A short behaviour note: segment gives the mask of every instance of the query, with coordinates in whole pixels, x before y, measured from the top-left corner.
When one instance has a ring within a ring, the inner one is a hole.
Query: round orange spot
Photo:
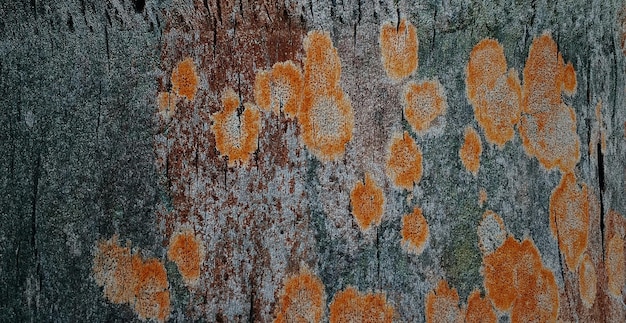
[[[383,66],[388,76],[394,80],[400,80],[412,74],[417,69],[418,63],[418,49],[419,43],[416,28],[409,22],[403,18],[397,26],[390,23],[386,23],[381,27],[379,40],[381,51],[381,58]]]
[[[465,130],[464,141],[462,146],[459,151],[459,155],[463,164],[467,170],[474,174],[474,176],[477,176],[480,166],[480,157],[482,153],[482,145],[481,140],[479,135],[473,128],[468,126]]]
[[[588,241],[589,219],[589,204],[587,188],[584,183],[580,189],[576,182],[576,178],[573,173],[563,174],[559,184],[552,193],[550,199],[550,227],[554,236],[558,238],[560,250],[564,256],[568,269],[574,273],[583,255],[587,248]]]
[[[172,89],[175,94],[180,97],[184,97],[191,102],[194,98],[197,91],[198,81],[199,81],[194,62],[191,58],[187,58],[180,62],[179,62],[172,72],[171,80],[172,84]]]
[[[422,134],[430,127],[431,123],[439,116],[444,114],[447,109],[447,103],[443,87],[436,79],[432,81],[426,81],[418,83],[412,82],[407,83],[404,90],[403,103],[404,114],[408,122],[415,131]]]
[[[354,126],[354,117],[351,102],[340,86],[339,82],[341,73],[341,66],[339,56],[333,45],[328,33],[312,30],[304,40],[304,46],[306,53],[302,102],[297,117],[302,130],[302,139],[309,150],[318,158],[324,161],[336,160],[344,154],[346,144],[351,140]]]
[[[362,231],[368,230],[371,226],[380,224],[383,213],[384,198],[383,191],[374,181],[368,173],[365,176],[365,182],[357,182],[350,194],[352,210],[352,213],[356,220],[359,227]]]
[[[394,308],[387,303],[385,295],[381,293],[368,293],[362,294],[353,287],[349,286],[344,290],[336,293],[329,307],[330,312],[329,319],[330,323],[343,322],[347,323],[352,322],[392,322],[394,314]]]
[[[170,303],[167,276],[163,263],[155,259],[150,259],[144,262],[141,259],[137,254],[133,258],[133,267],[137,283],[134,287],[136,298],[134,306],[137,313],[140,319],[156,319],[162,322],[166,320],[169,315],[170,309]]]
[[[256,105],[262,109],[266,111],[270,110],[271,106],[271,73],[264,70],[262,70],[257,72],[255,76],[254,91],[254,96]]]
[[[521,110],[521,85],[516,71],[511,68],[507,74],[507,65],[502,46],[495,39],[484,39],[475,46],[470,54],[470,58],[466,70],[466,86],[468,98],[474,109],[475,118],[485,132],[485,137],[488,142],[495,144],[500,148],[515,136],[514,125],[519,122]]]
[[[440,280],[436,288],[428,293],[426,297],[425,312],[426,310],[426,321],[429,323],[434,323],[443,322],[441,323],[463,322],[464,316],[459,306],[459,296],[455,288],[450,289],[446,280]]]
[[[192,284],[196,282],[200,275],[200,270],[203,254],[200,242],[190,230],[174,234],[170,240],[170,244],[168,249],[167,256],[171,261],[175,262],[184,281],[188,284]]]
[[[616,297],[622,297],[622,290],[626,282],[626,264],[624,244],[624,239],[617,235],[615,235],[609,240],[605,258],[608,281],[608,287],[610,294]]]
[[[299,112],[301,99],[301,91],[303,80],[301,69],[291,61],[285,61],[287,62],[277,63],[273,66],[272,73],[272,94],[274,111],[278,111],[282,106],[282,109],[288,117],[296,117],[298,112]]]
[[[275,322],[279,323],[286,322],[321,322],[322,317],[325,305],[325,297],[324,286],[319,278],[309,271],[308,269],[304,268],[297,274],[286,279],[284,285],[276,310],[277,312]]]
[[[394,184],[397,187],[409,190],[413,190],[413,185],[420,182],[422,175],[422,155],[421,151],[409,134],[405,131],[401,136],[397,134],[393,136],[388,152],[386,167],[387,174]]]
[[[129,247],[119,247],[117,240],[117,236],[113,236],[110,240],[99,242],[93,264],[93,274],[97,285],[103,287],[103,291],[106,298],[113,303],[118,304],[129,303],[134,300],[135,295],[132,287],[135,283],[131,260],[132,256]]]
[[[475,290],[469,295],[468,299],[467,308],[465,316],[465,323],[493,323],[497,322],[497,317],[489,300],[485,298],[481,298],[479,290]]]
[[[421,254],[424,250],[429,237],[429,229],[427,221],[423,215],[421,208],[415,207],[413,212],[404,216],[402,220],[402,227],[401,231],[402,239],[402,246],[410,253],[417,255]]]
[[[216,147],[222,156],[228,157],[228,166],[231,167],[238,164],[247,165],[252,155],[258,147],[258,137],[260,130],[260,113],[252,104],[246,103],[240,116],[237,112],[240,102],[239,98],[232,88],[227,88],[222,95],[223,110],[217,113],[212,116],[213,123],[211,129],[215,136]]]
[[[589,255],[585,254],[579,268],[579,291],[583,305],[587,308],[591,308],[595,301],[597,290],[597,277],[595,267]]]
[[[160,92],[158,95],[159,114],[165,119],[168,120],[172,118],[175,114],[176,108],[176,104],[178,100],[177,96],[175,94],[168,92]]]
[[[501,246],[491,253],[486,255],[483,259],[484,263],[484,282],[487,296],[490,298],[494,306],[499,310],[506,311],[510,309],[517,296],[516,275],[516,264],[520,256],[520,252],[521,244],[512,237],[508,237]]]

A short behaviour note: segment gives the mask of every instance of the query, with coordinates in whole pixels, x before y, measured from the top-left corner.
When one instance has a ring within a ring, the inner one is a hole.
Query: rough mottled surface
[[[494,251],[504,239],[498,223],[520,241],[531,240],[540,255],[543,270],[533,284],[552,274],[558,290],[558,318],[567,321],[619,321],[626,317],[623,255],[626,232],[626,50],[626,5],[620,0],[500,1],[298,1],[194,0],[102,1],[72,0],[52,1],[0,1],[0,260],[0,321],[138,321],[132,305],[110,303],[92,272],[98,244],[117,236],[120,245],[141,258],[163,262],[169,290],[170,321],[272,321],[287,280],[305,270],[324,284],[323,322],[329,319],[329,303],[346,288],[384,295],[396,321],[425,322],[426,297],[443,281],[458,293],[458,310],[465,311],[470,294],[476,289],[485,297],[482,253]],[[560,241],[550,228],[550,196],[564,175],[558,169],[546,170],[535,156],[526,154],[516,124],[513,138],[490,144],[467,96],[466,70],[472,49],[484,38],[496,39],[504,50],[507,71],[517,71],[522,87],[531,42],[547,32],[551,35],[564,61],[573,65],[565,65],[562,104],[573,108],[581,158],[573,169],[577,185],[586,187],[588,226],[586,249],[575,254],[584,260],[584,277],[593,271],[596,278],[580,282],[581,268],[569,268]],[[289,60],[303,71],[307,58],[302,41],[313,29],[328,33],[342,65],[338,86],[353,110],[354,128],[344,153],[330,161],[322,161],[303,144],[299,119],[260,109],[259,145],[247,164],[233,164],[216,149],[211,117],[222,109],[221,94],[231,87],[242,104],[236,111],[240,117],[244,103],[255,104],[254,87],[257,73]],[[381,58],[380,31],[384,23],[398,24],[403,18],[417,28],[419,67],[402,80],[388,78]],[[439,81],[447,101],[445,114],[432,121],[427,132],[417,134],[403,114],[403,93],[408,82]],[[387,155],[392,136],[407,132],[421,151],[420,181],[408,188],[397,187],[387,175]],[[384,193],[384,210],[380,224],[361,232],[350,205],[350,191],[367,173]],[[166,256],[170,239],[183,227],[201,242],[200,275],[193,284],[186,284],[176,263]],[[401,243],[402,217],[419,206],[430,230],[426,246],[421,254],[408,253]],[[459,157],[466,126],[477,130],[483,144],[478,175],[466,171]],[[497,213],[502,220],[479,225],[487,209]],[[196,68],[174,69],[186,59]],[[500,319],[511,318],[512,313],[498,313]],[[587,290],[595,284],[595,299]],[[180,74],[193,69],[195,77]],[[530,300],[537,295],[517,295]]]

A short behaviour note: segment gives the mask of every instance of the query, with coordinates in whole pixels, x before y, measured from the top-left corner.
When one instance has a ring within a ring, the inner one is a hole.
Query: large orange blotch
[[[331,323],[340,322],[350,323],[351,322],[392,322],[394,314],[394,310],[392,306],[387,303],[385,295],[381,293],[361,293],[351,286],[337,293],[328,307],[330,311],[329,320]]]
[[[589,204],[587,187],[584,183],[580,189],[576,182],[576,178],[573,173],[563,174],[559,184],[552,193],[550,200],[550,227],[553,235],[558,238],[559,247],[564,256],[568,269],[574,273],[583,255],[587,248],[588,240],[589,218]]]
[[[324,161],[336,160],[344,154],[346,144],[351,140],[354,126],[354,117],[351,102],[339,84],[341,72],[341,63],[336,49],[333,45],[328,33],[312,30],[304,40],[304,48],[306,52],[306,58],[304,68],[304,80],[302,100],[297,116],[299,122],[302,129],[302,139],[309,150],[318,158]]]
[[[520,243],[511,236],[497,250],[484,257],[484,266],[485,288],[488,296],[496,308],[503,311],[511,310],[512,322],[525,322],[530,320],[549,321],[555,321],[558,315],[558,289],[552,272],[543,266],[539,252],[533,242],[527,239]]]
[[[184,97],[191,102],[194,98],[197,91],[198,81],[199,81],[194,62],[191,58],[187,58],[180,62],[179,62],[172,72],[171,80],[172,84],[172,89],[175,94],[180,97]]]
[[[104,287],[104,294],[111,302],[119,304],[126,303],[133,306],[140,319],[155,319],[159,321],[164,321],[169,317],[170,307],[169,287],[165,269],[163,263],[153,258],[144,261],[138,254],[132,255],[128,247],[119,247],[117,240],[117,236],[113,236],[110,240],[98,243],[98,248],[94,259],[93,270],[95,280],[98,285]]]
[[[325,301],[325,297],[324,286],[320,279],[308,270],[304,268],[297,274],[286,279],[278,303],[275,322],[279,323],[286,322],[320,322],[324,313]]]
[[[565,65],[554,41],[548,33],[535,39],[530,47],[529,54],[524,70],[524,78],[522,106],[523,115],[520,123],[519,130],[526,153],[537,158],[546,169],[559,168],[563,173],[572,172],[580,158],[580,142],[576,129],[576,117],[573,109],[562,102],[561,92],[573,94],[576,85],[575,72],[571,64]]]
[[[429,237],[429,229],[427,221],[423,215],[421,208],[415,207],[413,212],[404,216],[402,220],[402,227],[401,231],[402,239],[402,246],[410,253],[417,255],[421,254],[425,248]]]
[[[609,293],[616,297],[622,297],[622,290],[626,281],[626,264],[624,243],[624,239],[616,234],[609,240],[605,256],[607,276],[608,276],[608,287]]]
[[[481,298],[479,290],[474,290],[468,298],[467,309],[466,308],[465,321],[467,323],[493,323],[497,322],[497,317],[489,300],[485,298]]]
[[[379,225],[383,214],[384,198],[383,191],[374,181],[367,172],[364,183],[358,181],[350,193],[352,212],[360,229],[364,232],[374,225]]]
[[[485,136],[487,141],[502,148],[504,144],[513,138],[515,133],[514,126],[520,121],[521,105],[521,86],[516,70],[510,69],[507,74],[507,64],[502,46],[495,39],[484,39],[475,46],[470,54],[470,58],[466,70],[466,88],[468,98],[474,109],[474,114],[476,119],[485,132]]]
[[[240,104],[239,98],[232,88],[227,88],[222,96],[223,109],[212,116],[213,124],[210,128],[215,135],[216,147],[222,156],[228,157],[228,166],[231,167],[239,164],[243,165],[247,165],[252,155],[258,147],[258,138],[260,130],[260,114],[256,107],[248,103],[244,104],[243,112],[239,116],[237,111]]]
[[[413,185],[420,182],[422,175],[422,154],[420,149],[406,130],[402,135],[394,135],[392,139],[388,152],[386,167],[387,174],[395,186],[409,190],[413,190]]]
[[[203,257],[203,251],[200,242],[194,234],[189,230],[174,234],[170,240],[170,244],[167,253],[168,258],[172,261],[175,262],[184,281],[188,284],[196,283],[200,275],[201,264]]]
[[[417,133],[424,134],[430,127],[432,122],[439,116],[444,114],[447,109],[447,100],[442,85],[436,80],[431,81],[424,81],[419,83],[409,82],[405,87],[403,98],[403,108],[404,114],[408,122]]]
[[[480,166],[480,157],[482,153],[482,145],[480,137],[478,133],[472,127],[468,127],[465,129],[464,142],[462,146],[459,151],[459,155],[463,164],[465,168],[476,176],[477,176]]]
[[[579,291],[583,305],[587,308],[591,308],[595,301],[597,290],[597,279],[596,270],[594,265],[589,255],[585,254],[579,268]]]
[[[416,29],[412,24],[404,19],[402,19],[399,25],[388,23],[383,24],[381,28],[379,41],[381,50],[381,58],[383,66],[388,76],[394,80],[400,80],[409,76],[418,68],[418,48],[419,44]]]
[[[463,322],[464,316],[459,306],[459,296],[455,288],[449,288],[447,281],[443,280],[440,280],[436,288],[428,293],[426,297],[425,312],[426,310],[426,321],[429,323],[436,323],[440,322],[442,323]]]

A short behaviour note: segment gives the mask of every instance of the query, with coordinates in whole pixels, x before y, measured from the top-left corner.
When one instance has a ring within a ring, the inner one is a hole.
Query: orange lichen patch
[[[180,97],[184,97],[191,102],[194,98],[196,93],[199,80],[196,70],[195,64],[191,58],[187,58],[180,62],[179,62],[172,72],[171,80],[172,84],[172,89],[175,94]]]
[[[419,207],[415,207],[413,212],[404,216],[402,220],[402,227],[401,231],[402,239],[401,243],[404,249],[408,252],[417,255],[422,253],[427,243],[429,236],[429,229],[427,221],[423,215],[422,211]]]
[[[589,255],[585,254],[579,268],[579,292],[583,305],[587,308],[591,308],[595,301],[597,289],[597,279],[596,270],[594,265]]]
[[[133,271],[131,260],[132,256],[129,247],[119,247],[117,240],[117,236],[113,236],[110,240],[99,242],[93,264],[93,274],[97,285],[103,287],[104,294],[107,299],[115,304],[130,303],[134,298],[134,290],[128,286],[135,286],[135,278]]]
[[[339,322],[392,322],[394,314],[394,310],[392,306],[387,304],[386,297],[383,293],[361,293],[351,286],[344,290],[336,293],[329,307],[330,314],[329,319],[330,323]]]
[[[223,110],[215,114],[211,117],[213,121],[211,129],[215,136],[216,147],[222,156],[228,157],[228,166],[231,167],[238,164],[247,165],[251,156],[256,150],[258,146],[258,138],[260,130],[260,114],[256,107],[248,103],[244,104],[243,112],[239,116],[237,111],[240,104],[239,98],[232,88],[227,88],[222,95]]]
[[[264,110],[270,110],[271,106],[271,73],[265,70],[261,70],[256,73],[255,77],[254,90],[254,94],[255,102],[257,106]]]
[[[287,62],[277,63],[273,66],[272,73],[272,103],[273,109],[276,113],[282,107],[283,110],[288,117],[296,117],[300,107],[303,77],[300,68],[291,61],[285,61]]]
[[[618,235],[614,235],[609,241],[607,246],[605,259],[606,263],[606,268],[608,279],[608,287],[610,294],[616,297],[622,297],[622,290],[626,282],[626,264],[624,243],[624,239]]]
[[[366,173],[364,183],[360,181],[356,183],[350,194],[352,210],[352,213],[359,227],[363,231],[368,230],[371,226],[380,224],[383,213],[384,199],[383,191],[375,182],[371,177],[369,173]]]
[[[381,51],[381,58],[383,66],[388,76],[394,80],[400,80],[412,74],[418,68],[418,51],[419,43],[416,28],[409,22],[403,18],[398,25],[386,23],[381,27],[379,40]]]
[[[405,87],[403,98],[403,108],[404,114],[408,122],[416,132],[423,134],[430,127],[431,123],[439,116],[444,114],[447,109],[447,100],[442,85],[436,80],[424,81],[419,83],[409,82]]]
[[[575,94],[576,90],[577,84],[576,74],[573,66],[571,62],[567,64],[566,64],[563,70],[563,92],[570,96],[574,94]]]
[[[512,68],[507,72],[507,65],[502,46],[495,39],[484,39],[475,46],[470,54],[470,58],[466,70],[466,88],[468,98],[474,109],[474,115],[479,124],[484,130],[487,141],[497,145],[501,148],[514,137],[514,125],[519,122],[521,109],[521,85],[516,71]]]
[[[98,243],[98,248],[94,259],[93,272],[97,284],[104,287],[104,294],[111,302],[119,304],[124,303],[133,304],[134,308],[140,319],[155,319],[159,321],[164,321],[169,317],[170,307],[169,288],[166,271],[163,263],[153,258],[144,261],[138,254],[131,255],[129,247],[119,247],[116,235],[110,240]]]
[[[576,129],[576,118],[574,110],[568,106],[564,105],[559,108],[548,111],[538,112],[533,115],[527,114],[522,117],[519,129],[524,149],[528,155],[537,157],[538,161],[547,169],[559,168],[564,173],[573,171],[580,158],[580,141]]]
[[[169,315],[170,309],[170,303],[167,276],[163,263],[155,259],[150,259],[146,261],[142,261],[139,255],[135,255],[132,260],[133,264],[133,268],[137,282],[133,289],[136,297],[134,307],[140,319],[157,319],[160,321],[165,321]]]
[[[203,257],[203,249],[198,238],[189,230],[176,233],[171,237],[167,255],[171,261],[175,262],[184,281],[188,284],[196,283],[200,275],[201,264]]]
[[[386,171],[395,186],[409,190],[413,190],[413,185],[420,182],[422,175],[422,154],[420,149],[406,130],[401,136],[396,134],[393,137],[388,152],[386,167]]]
[[[334,47],[328,33],[312,30],[304,40],[304,48],[306,52],[302,101],[297,115],[302,131],[302,139],[309,150],[318,158],[324,161],[336,160],[344,154],[346,144],[351,140],[354,126],[354,117],[351,102],[340,86],[341,64],[337,51]]]
[[[533,242],[527,239],[520,243],[512,237],[508,237],[498,249],[484,257],[484,264],[485,288],[488,296],[496,308],[503,311],[511,310],[511,317],[513,322],[540,321],[555,321],[558,314],[558,289],[552,272],[543,266],[539,252]]]
[[[499,248],[505,241],[507,233],[503,220],[500,216],[491,210],[487,210],[483,215],[483,217],[478,227],[477,232],[479,239],[478,243],[481,250],[484,254],[488,254]]]
[[[488,323],[497,322],[497,317],[489,300],[485,298],[481,298],[479,290],[474,290],[468,297],[467,307],[465,315],[465,323]]]
[[[455,322],[463,322],[464,316],[459,306],[459,296],[455,288],[450,289],[446,280],[440,280],[436,288],[427,294],[425,308],[427,322],[448,322],[446,323]]]
[[[324,311],[325,301],[325,297],[324,286],[320,279],[308,270],[304,268],[297,274],[286,279],[278,303],[275,322],[320,322]]]
[[[482,153],[482,145],[480,137],[478,133],[473,128],[468,126],[465,130],[464,142],[462,146],[459,151],[459,155],[463,164],[465,168],[476,176],[477,176],[480,166],[480,157]]]
[[[479,194],[478,203],[480,207],[483,207],[484,203],[487,201],[488,197],[486,190],[483,188],[481,188],[479,192]]]
[[[583,255],[587,248],[588,241],[589,219],[589,203],[587,186],[584,183],[580,189],[576,182],[576,178],[573,173],[563,174],[559,184],[552,193],[550,199],[550,227],[554,236],[558,238],[559,247],[564,256],[568,269],[574,273]]]
[[[159,92],[158,97],[159,114],[165,118],[165,119],[169,119],[173,117],[175,113],[176,109],[176,105],[179,98],[174,94],[169,92]]]

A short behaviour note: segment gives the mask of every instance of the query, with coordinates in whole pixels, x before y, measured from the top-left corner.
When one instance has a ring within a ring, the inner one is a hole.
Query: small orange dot
[[[299,273],[286,279],[278,302],[275,323],[290,322],[321,322],[322,317],[324,310],[326,298],[323,284],[319,278],[312,273],[306,268],[302,268]]]
[[[381,51],[381,58],[383,66],[388,76],[394,80],[400,80],[407,77],[416,71],[418,64],[418,51],[419,43],[416,28],[409,22],[402,18],[399,25],[388,23],[383,24],[381,28],[379,40]]]
[[[228,157],[228,166],[232,167],[240,164],[244,166],[247,165],[252,155],[258,149],[258,138],[260,130],[260,113],[256,107],[248,103],[244,104],[244,108],[242,114],[238,115],[237,111],[240,104],[239,98],[232,88],[227,88],[222,95],[222,101],[223,109],[212,116],[213,124],[210,128],[215,136],[216,147],[222,156]]]
[[[479,192],[479,197],[478,202],[480,207],[483,207],[488,198],[488,196],[486,190],[483,188],[481,188]]]
[[[428,293],[426,297],[425,312],[426,310],[426,321],[429,323],[449,323],[456,322],[460,323],[463,322],[464,316],[459,306],[459,297],[456,289],[449,287],[447,281],[443,280],[440,280],[436,288]]]
[[[388,152],[386,167],[387,174],[394,184],[397,187],[409,190],[413,190],[413,185],[420,182],[422,175],[422,154],[420,148],[416,144],[412,137],[406,131],[401,135],[395,134],[392,139]]]
[[[479,135],[473,128],[468,126],[465,130],[464,142],[462,146],[459,151],[459,155],[461,159],[462,163],[468,171],[469,171],[477,177],[480,166],[480,157],[482,153],[482,145],[481,140]]]
[[[465,316],[465,323],[493,323],[497,322],[497,317],[489,300],[485,298],[481,298],[479,290],[475,290],[469,295],[468,299],[467,308]]]
[[[587,308],[591,308],[595,301],[597,290],[597,279],[596,270],[594,265],[589,255],[585,254],[579,268],[579,291],[583,305]]]
[[[175,94],[180,97],[185,97],[188,101],[193,101],[194,98],[197,91],[198,81],[199,81],[194,62],[191,58],[187,58],[180,62],[179,62],[172,72],[171,80],[172,84],[172,89]]]
[[[445,114],[447,107],[447,102],[443,87],[436,79],[432,81],[424,81],[419,83],[409,82],[405,87],[403,99],[403,104],[404,114],[408,122],[417,133],[424,134],[430,127],[432,122],[439,116]]]
[[[174,234],[170,240],[170,244],[167,253],[168,258],[172,261],[175,262],[184,281],[188,284],[196,283],[200,275],[200,269],[203,256],[203,251],[200,242],[190,230],[185,231]]]
[[[383,213],[384,199],[383,190],[374,182],[369,173],[366,173],[365,178],[365,183],[358,181],[350,193],[351,200],[352,212],[361,231],[366,231],[374,225],[380,225]]]
[[[429,237],[429,227],[427,221],[423,215],[422,211],[419,207],[415,207],[413,212],[404,216],[402,220],[402,227],[401,231],[403,248],[408,252],[419,256],[425,248]]]

